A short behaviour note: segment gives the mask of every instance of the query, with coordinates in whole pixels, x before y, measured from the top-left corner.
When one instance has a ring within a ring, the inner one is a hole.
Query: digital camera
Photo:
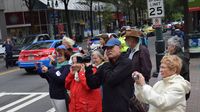
[[[91,56],[87,55],[86,55],[82,57],[77,57],[77,62],[80,63],[89,63],[91,60]]]

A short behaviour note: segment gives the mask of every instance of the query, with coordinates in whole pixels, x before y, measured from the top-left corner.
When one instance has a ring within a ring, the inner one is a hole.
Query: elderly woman
[[[167,42],[167,53],[171,55],[176,55],[180,58],[182,59],[182,67],[180,73],[181,76],[188,81],[190,81],[189,72],[189,58],[186,57],[182,49],[183,43],[183,42],[182,38],[175,36],[170,38],[169,38]]]
[[[94,66],[98,68],[100,66],[104,63],[105,59],[103,55],[104,55],[104,54],[103,50],[96,50],[92,52],[92,57],[91,55],[92,59],[92,64],[93,62]]]
[[[46,79],[49,85],[49,92],[52,104],[56,111],[57,112],[67,112],[66,107],[66,103],[68,106],[68,102],[65,102],[69,100],[68,98],[68,94],[66,94],[65,85],[65,79],[67,75],[70,71],[70,66],[67,61],[67,59],[70,57],[66,54],[67,50],[66,47],[63,45],[61,45],[56,48],[56,64],[50,68],[47,67],[43,65],[40,67],[36,66],[37,71],[39,71],[41,68],[41,72],[39,72],[39,74],[42,78]]]
[[[84,54],[86,52],[81,48],[83,47],[78,46],[73,39],[72,39],[68,37],[64,36],[62,40],[62,44],[65,45],[66,48],[70,51],[71,51],[71,56],[74,52],[75,53],[79,52]]]
[[[73,40],[68,37],[64,36],[62,40],[62,44],[65,45],[66,48],[71,48],[72,49],[74,44],[75,44],[74,40]]]
[[[142,102],[150,104],[150,107],[148,112],[186,112],[186,102],[185,95],[190,92],[191,87],[190,83],[178,74],[180,74],[181,67],[182,65],[181,60],[178,56],[174,55],[167,55],[162,58],[160,68],[160,75],[161,73],[163,80],[159,81],[152,87],[146,84],[144,78],[142,74],[138,72],[134,72],[133,75],[138,77],[138,79],[135,79],[135,94],[138,99]]]
[[[82,59],[83,57],[76,55],[74,56],[73,57],[74,62],[72,65],[70,69],[70,71],[65,80],[65,88],[70,91],[70,97],[69,108],[69,112],[102,112],[102,101],[101,92],[99,88],[97,89],[90,89],[87,84],[85,74],[85,68],[83,62],[82,64]],[[95,67],[93,70],[93,73],[97,72],[96,71]]]

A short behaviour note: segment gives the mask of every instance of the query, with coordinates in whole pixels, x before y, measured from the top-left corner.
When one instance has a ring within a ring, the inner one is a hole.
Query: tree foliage
[[[174,17],[178,15],[176,14],[180,15],[183,15],[183,11],[184,13],[183,9],[183,5],[182,0],[164,0],[165,7],[164,5],[165,11],[165,19],[170,21],[175,19],[177,17]]]

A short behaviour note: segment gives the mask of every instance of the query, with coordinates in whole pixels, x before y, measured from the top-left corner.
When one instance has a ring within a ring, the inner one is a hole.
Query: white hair
[[[97,50],[96,50],[92,52],[92,55],[97,55],[98,57],[104,61],[105,59],[103,55],[104,55],[101,51]]]
[[[69,64],[72,64],[72,61],[73,57],[78,57],[76,56],[81,57],[83,57],[83,54],[81,53],[76,53],[72,55],[71,55],[69,60]]]
[[[71,39],[71,38],[64,36],[62,40],[62,42],[66,42],[67,43],[71,46],[73,46],[75,44],[74,40]]]
[[[169,38],[167,42],[168,45],[173,45],[177,47],[182,48],[183,46],[183,39],[177,36],[172,36],[174,37]]]

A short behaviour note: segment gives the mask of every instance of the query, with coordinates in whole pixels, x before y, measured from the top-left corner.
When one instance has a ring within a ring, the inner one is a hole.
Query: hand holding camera
[[[71,71],[74,75],[76,73],[74,72],[79,72],[82,66],[81,64],[73,64],[71,67]]]
[[[137,84],[141,85],[142,87],[145,83],[145,80],[142,74],[136,71],[135,70],[132,74],[132,77],[136,83]]]

